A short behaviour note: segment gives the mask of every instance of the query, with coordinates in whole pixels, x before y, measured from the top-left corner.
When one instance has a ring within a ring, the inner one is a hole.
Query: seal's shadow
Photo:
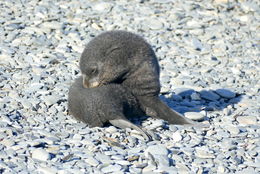
[[[167,93],[160,95],[161,100],[165,102],[170,107],[176,111],[182,114],[186,113],[187,112],[199,112],[204,110],[207,111],[218,111],[222,110],[228,106],[229,105],[235,104],[241,101],[243,94],[241,94],[235,93],[227,89],[208,90],[196,91],[192,89],[187,89],[183,90],[177,90],[177,92]]]
[[[226,89],[208,90],[196,91],[192,89],[187,89],[179,88],[178,90],[171,92],[165,93],[161,93],[160,98],[163,102],[164,102],[172,109],[178,112],[183,115],[187,112],[195,112],[208,111],[206,112],[215,111],[219,111],[224,110],[227,106],[235,104],[240,102],[244,94],[239,94]],[[150,116],[145,115],[139,116],[141,115],[137,115],[130,118],[128,119],[135,124],[140,126],[143,122],[147,120]],[[218,94],[221,92],[222,96]],[[206,120],[209,118],[205,118]]]

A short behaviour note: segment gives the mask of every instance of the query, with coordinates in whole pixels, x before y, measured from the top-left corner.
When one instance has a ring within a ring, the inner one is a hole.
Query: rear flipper
[[[139,101],[146,114],[152,117],[159,118],[168,121],[169,124],[175,124],[179,125],[192,124],[192,125],[197,124],[197,123],[185,117],[173,110],[163,102],[161,101],[159,97],[155,96],[157,97],[141,97],[140,96]]]
[[[112,120],[109,120],[110,123],[115,126],[123,129],[127,128],[131,128],[136,130],[140,132],[144,138],[144,139],[148,141],[153,139],[151,137],[151,136],[139,127],[127,120],[121,119],[116,119]]]

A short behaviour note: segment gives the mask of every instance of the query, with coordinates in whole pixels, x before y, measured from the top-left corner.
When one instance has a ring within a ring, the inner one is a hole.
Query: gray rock
[[[113,4],[106,2],[99,2],[94,5],[92,5],[92,9],[98,12],[106,13],[109,12],[112,6],[111,5]]]
[[[113,126],[108,126],[110,127],[106,128],[106,131],[112,134],[117,132],[119,130],[117,128]]]
[[[146,154],[146,157],[148,152],[152,154],[153,156],[156,155],[168,155],[168,153],[169,153],[167,148],[166,148],[162,145],[152,145],[150,146],[146,149],[144,153]]]
[[[150,29],[154,30],[158,30],[163,28],[164,24],[159,20],[155,19],[151,19],[146,22],[148,22],[147,25],[148,25]]]
[[[155,129],[159,127],[162,127],[163,126],[165,121],[160,119],[155,119],[157,120],[153,120],[151,125],[149,125],[149,129]]]
[[[86,159],[85,158],[85,162],[86,162],[90,165],[96,167],[98,165],[99,165],[98,159],[97,161],[94,157],[90,157]]]
[[[197,147],[195,153],[196,156],[200,158],[206,159],[210,158],[208,159],[214,159],[215,157],[215,155],[207,148],[201,148]]]
[[[37,170],[37,171],[42,173],[45,174],[54,174],[58,172],[58,169],[57,168],[49,167],[39,167]]]
[[[102,163],[109,164],[112,162],[112,161],[110,157],[101,153],[96,153],[95,159],[96,159]]]
[[[257,122],[257,118],[254,116],[240,116],[235,119],[240,123],[238,124],[245,125],[256,124]]]
[[[215,101],[219,99],[221,97],[215,93],[214,92],[209,90],[210,91],[203,90],[201,91],[200,92],[201,98],[206,99],[211,101]]]
[[[51,157],[50,153],[49,153],[43,149],[35,149],[31,152],[32,154],[32,158],[35,159],[42,161],[46,161],[51,159]]]
[[[45,96],[44,99],[45,103],[50,106],[51,105],[52,105],[58,102],[59,99],[60,101],[61,97],[57,95],[48,95],[50,96]]]
[[[185,88],[177,88],[173,90],[175,94],[183,97],[187,97],[191,95],[194,91],[193,89]]]
[[[177,131],[173,133],[172,136],[174,142],[178,142],[182,140],[182,136],[180,132],[178,131]]]
[[[201,100],[200,94],[196,92],[194,92],[190,95],[192,100]]]
[[[226,128],[228,132],[229,131],[232,135],[238,135],[240,133],[240,129],[238,127],[230,125],[231,126],[227,126]]]
[[[178,95],[174,95],[176,94],[172,95],[171,99],[175,101],[179,101],[178,102],[182,100],[182,97]]]
[[[184,116],[192,120],[199,121],[203,120],[205,116],[205,115],[199,112],[187,112],[183,115],[186,115]]]
[[[114,164],[116,165],[108,165],[108,166],[101,169],[102,172],[107,173],[112,173],[120,171],[122,168],[120,165]]]
[[[195,50],[201,51],[203,47],[201,42],[196,38],[193,38],[192,41],[193,46]]]
[[[216,92],[216,93],[222,97],[230,99],[235,97],[237,95],[235,93],[227,89],[218,89],[214,91]]]

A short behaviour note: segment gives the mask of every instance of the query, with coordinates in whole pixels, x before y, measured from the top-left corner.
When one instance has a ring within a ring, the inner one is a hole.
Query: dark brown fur
[[[144,39],[137,35],[126,31],[111,31],[100,34],[88,43],[80,59],[80,68],[84,78],[82,84],[87,88],[93,88],[98,86],[102,86],[113,83],[122,85],[136,97],[143,111],[150,116],[163,119],[167,121],[171,124],[192,124],[191,120],[185,118],[171,109],[159,99],[160,88],[159,77],[159,65],[155,54],[151,47]]]

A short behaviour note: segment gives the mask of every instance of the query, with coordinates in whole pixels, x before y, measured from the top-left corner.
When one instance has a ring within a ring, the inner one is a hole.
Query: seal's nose
[[[82,81],[83,85],[84,88],[89,88],[90,84],[89,86],[89,80],[85,77],[87,76],[83,74],[82,77],[83,75],[83,83]]]

